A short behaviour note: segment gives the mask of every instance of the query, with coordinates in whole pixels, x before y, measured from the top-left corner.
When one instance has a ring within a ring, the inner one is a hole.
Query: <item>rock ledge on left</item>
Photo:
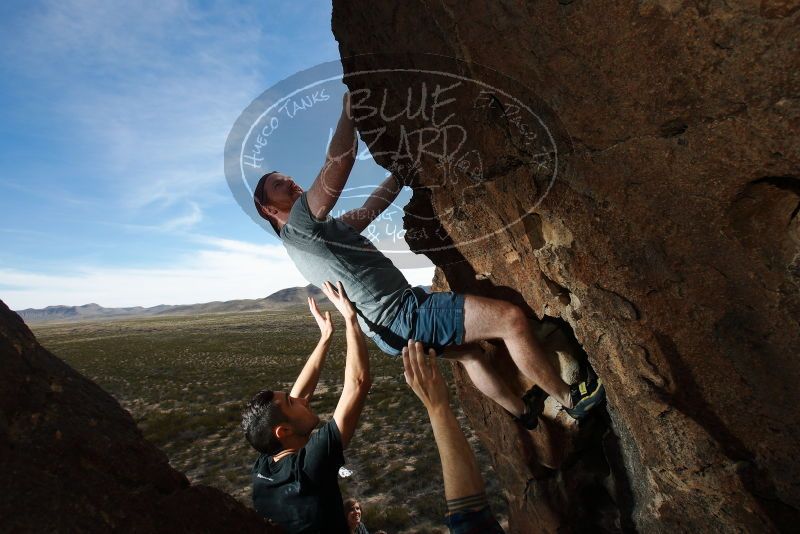
[[[190,484],[185,476],[171,467],[164,453],[145,440],[129,413],[110,395],[42,347],[18,315],[0,301],[0,489],[0,514],[3,532],[105,532],[110,530],[145,532],[277,532],[261,518],[229,495],[210,487]]]

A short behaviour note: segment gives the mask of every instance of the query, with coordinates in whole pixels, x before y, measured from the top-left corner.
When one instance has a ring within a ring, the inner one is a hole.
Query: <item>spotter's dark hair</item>
[[[241,426],[247,440],[253,448],[264,454],[274,455],[280,452],[283,448],[273,431],[276,426],[289,420],[274,400],[274,392],[270,390],[261,390],[250,401],[242,414]]]
[[[271,225],[276,234],[281,235],[278,228],[274,221],[268,218],[262,213],[261,209],[266,207],[268,200],[267,194],[265,188],[265,184],[268,177],[279,171],[270,171],[262,176],[259,180],[254,190],[253,197],[257,213],[263,218],[267,220]]]

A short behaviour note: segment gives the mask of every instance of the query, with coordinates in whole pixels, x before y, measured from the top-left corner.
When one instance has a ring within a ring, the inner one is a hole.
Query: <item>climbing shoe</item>
[[[605,390],[602,381],[596,374],[591,367],[587,366],[587,376],[586,380],[570,387],[570,391],[573,407],[572,409],[564,408],[567,413],[575,419],[580,420],[586,417],[590,410],[602,402],[605,398]]]
[[[538,424],[538,416],[542,413],[544,406],[544,402],[547,395],[538,385],[533,385],[525,394],[522,398],[525,406],[525,411],[522,416],[514,418],[524,427],[529,430],[535,429]]]

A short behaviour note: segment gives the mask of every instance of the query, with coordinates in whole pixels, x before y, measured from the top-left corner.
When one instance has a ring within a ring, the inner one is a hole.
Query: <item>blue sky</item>
[[[0,297],[13,309],[60,304],[75,305],[93,302],[106,306],[173,304],[262,297],[280,288],[306,284],[276,239],[254,223],[234,202],[223,173],[223,150],[228,133],[242,110],[267,88],[301,70],[339,58],[337,45],[330,31],[330,4],[318,1],[203,2],[170,0],[144,3],[68,0],[36,2],[3,2],[0,6],[0,275]],[[357,162],[358,173],[380,180],[384,172],[369,159]],[[411,283],[430,283],[432,267],[404,270]],[[324,140],[318,149],[320,166],[324,158]],[[308,161],[307,152],[295,157]]]

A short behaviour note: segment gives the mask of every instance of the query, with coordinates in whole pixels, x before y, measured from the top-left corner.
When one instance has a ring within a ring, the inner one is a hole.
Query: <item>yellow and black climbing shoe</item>
[[[567,413],[575,419],[580,420],[586,417],[591,409],[601,403],[605,398],[605,390],[602,381],[591,368],[587,366],[587,376],[586,380],[570,387],[570,391],[573,407],[570,409],[564,408]]]
[[[529,430],[535,429],[538,424],[538,416],[542,413],[544,406],[544,402],[547,395],[538,385],[533,385],[525,394],[522,399],[525,405],[525,411],[522,416],[515,418],[522,426]]]

